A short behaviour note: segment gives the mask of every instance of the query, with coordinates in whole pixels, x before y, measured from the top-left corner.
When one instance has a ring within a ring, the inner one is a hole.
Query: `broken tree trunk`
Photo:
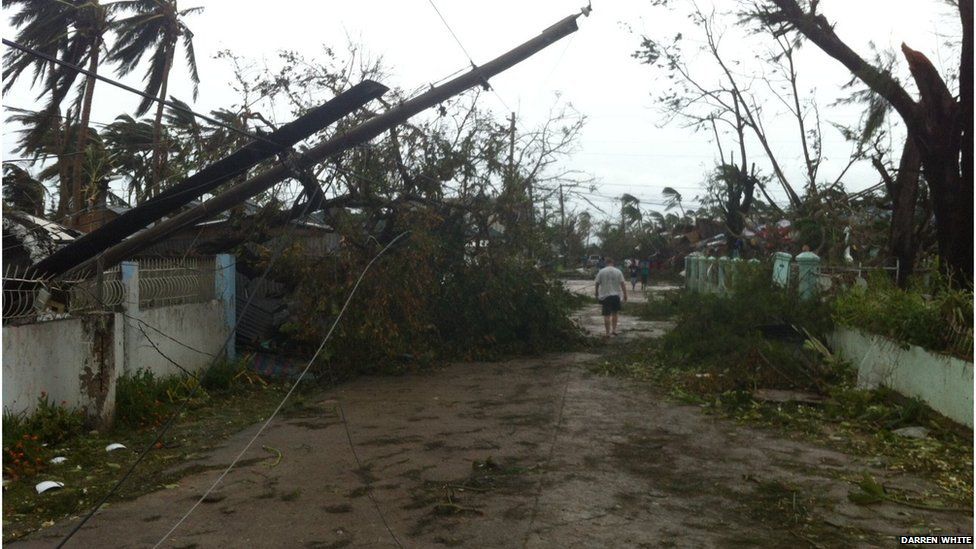
[[[144,203],[126,212],[100,228],[87,234],[39,262],[34,268],[44,276],[57,276],[86,261],[140,230],[244,172],[259,162],[287,150],[296,143],[332,124],[351,112],[385,93],[387,87],[368,79],[259,140],[252,141],[237,151],[203,169]]]
[[[582,13],[568,16],[545,30],[539,35],[489,62],[409,100],[334,137],[319,144],[297,157],[292,168],[281,164],[269,169],[190,210],[184,212],[143,231],[105,251],[101,257],[107,269],[156,241],[178,230],[207,219],[230,208],[286,179],[293,177],[293,168],[301,169],[311,167],[334,155],[366,142],[417,114],[476,85],[488,86],[488,79],[526,59],[562,38],[578,30],[576,20]],[[77,271],[89,270],[94,267],[94,260],[89,260],[78,266]]]
[[[873,163],[881,176],[892,200],[892,214],[889,243],[890,254],[899,260],[896,278],[899,286],[906,287],[913,271],[918,246],[915,239],[916,213],[919,192],[920,160],[918,149],[913,139],[906,139],[899,165],[898,171],[893,179],[879,158],[873,159]]]

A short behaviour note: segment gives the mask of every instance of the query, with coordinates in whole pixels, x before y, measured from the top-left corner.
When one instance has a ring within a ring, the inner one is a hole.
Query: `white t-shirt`
[[[608,296],[621,294],[621,284],[625,281],[623,273],[615,267],[611,266],[607,266],[600,270],[597,275],[595,280],[598,285],[598,299],[602,300]]]

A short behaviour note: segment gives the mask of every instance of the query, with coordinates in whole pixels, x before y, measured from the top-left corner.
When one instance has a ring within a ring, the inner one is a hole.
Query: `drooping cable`
[[[163,536],[154,546],[154,549],[160,547],[212,492],[241,459],[270,424],[304,378],[333,334],[366,274],[375,262],[388,250],[410,231],[404,231],[387,243],[367,264],[357,279],[347,298],[327,333],[312,356],[279,404],[231,462],[204,493],[195,502],[190,508]],[[384,521],[389,532],[399,547],[403,547],[385,520]]]

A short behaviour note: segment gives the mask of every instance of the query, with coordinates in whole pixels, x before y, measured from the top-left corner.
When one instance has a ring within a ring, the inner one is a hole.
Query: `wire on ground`
[[[162,439],[183,412],[196,393],[200,385],[195,383],[192,389],[182,401],[177,409],[161,427],[152,441],[143,450],[122,476],[96,504],[84,518],[58,543],[57,548],[63,547],[95,514],[116,493],[132,474],[136,468],[148,455]],[[250,306],[255,296],[253,293],[248,298],[242,310],[237,314],[234,326],[220,349],[226,349],[231,340],[235,336],[237,328],[243,318],[244,314]],[[280,245],[259,278],[261,280],[265,279],[276,262],[287,247],[287,239],[282,237]],[[302,213],[302,217],[307,216],[312,201],[306,201],[305,209]],[[212,367],[223,354],[223,352],[217,352],[209,366]],[[294,206],[297,206],[302,197],[301,193],[296,199]],[[293,230],[295,224],[289,224],[289,230]]]
[[[360,274],[342,307],[327,333],[310,359],[278,405],[258,430],[237,455],[212,484],[190,508],[153,547],[159,548],[172,534],[212,492],[241,459],[270,424],[304,378],[325,346],[342,318],[364,277],[374,263],[389,249],[410,231],[406,231],[401,233],[393,239],[373,257]],[[402,545],[384,518],[383,521],[398,547],[402,547]]]

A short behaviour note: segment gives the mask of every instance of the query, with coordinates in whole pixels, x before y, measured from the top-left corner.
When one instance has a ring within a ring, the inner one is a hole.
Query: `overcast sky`
[[[698,38],[682,16],[687,6],[677,0],[675,14],[652,6],[649,0],[594,1],[592,16],[579,19],[580,31],[490,81],[498,93],[481,95],[484,106],[507,118],[509,108],[517,112],[519,128],[539,124],[557,99],[569,103],[588,118],[576,151],[566,164],[596,177],[598,190],[587,198],[606,212],[616,211],[612,199],[625,192],[638,196],[652,209],[661,201],[661,188],[671,185],[691,198],[718,159],[712,138],[675,125],[660,127],[663,117],[652,98],[668,84],[663,75],[631,58],[643,35],[665,39],[682,30],[687,41]],[[240,0],[180,1],[180,8],[203,5],[205,11],[186,20],[195,35],[194,43],[202,80],[195,108],[204,112],[239,101],[227,87],[232,75],[226,62],[212,58],[217,51],[225,48],[261,63],[273,63],[277,49],[296,49],[311,56],[324,45],[343,48],[349,38],[381,57],[392,71],[385,84],[410,89],[435,81],[469,64],[428,0],[359,0],[342,2],[278,0],[272,3]],[[908,0],[821,0],[821,11],[836,24],[837,33],[867,58],[871,41],[880,49],[897,48],[902,41],[930,56],[937,66],[950,66],[957,62],[944,42],[958,33],[958,19],[947,17],[944,2]],[[476,63],[488,61],[581,7],[581,0],[497,0],[490,2],[435,0],[438,7]],[[824,119],[825,179],[833,179],[846,162],[851,148],[827,122],[855,123],[858,110],[828,106],[844,93],[839,87],[850,78],[839,64],[808,44],[799,57],[800,84],[805,93],[814,90]],[[789,174],[799,181],[801,152],[795,125],[781,114],[785,111],[772,102],[765,113],[774,147]],[[95,96],[94,121],[109,122],[122,111],[133,111],[139,99],[99,82]],[[744,73],[755,67],[751,60],[761,43],[738,39],[735,28],[721,47],[743,63]],[[878,183],[878,176],[865,161],[851,169],[843,181],[853,191]],[[37,108],[33,95],[21,83],[3,99],[5,106]],[[177,65],[171,78],[170,94],[189,101],[190,95],[183,67]],[[714,69],[705,58],[692,62],[692,69],[707,77]],[[734,9],[733,0],[714,0],[718,9]],[[760,149],[753,143],[751,156],[764,169]],[[125,81],[141,89],[140,70]],[[11,136],[6,129],[3,150],[9,156]],[[596,210],[578,200],[575,207]],[[781,200],[785,195],[777,189],[773,195]],[[14,36],[8,26],[3,36]]]

